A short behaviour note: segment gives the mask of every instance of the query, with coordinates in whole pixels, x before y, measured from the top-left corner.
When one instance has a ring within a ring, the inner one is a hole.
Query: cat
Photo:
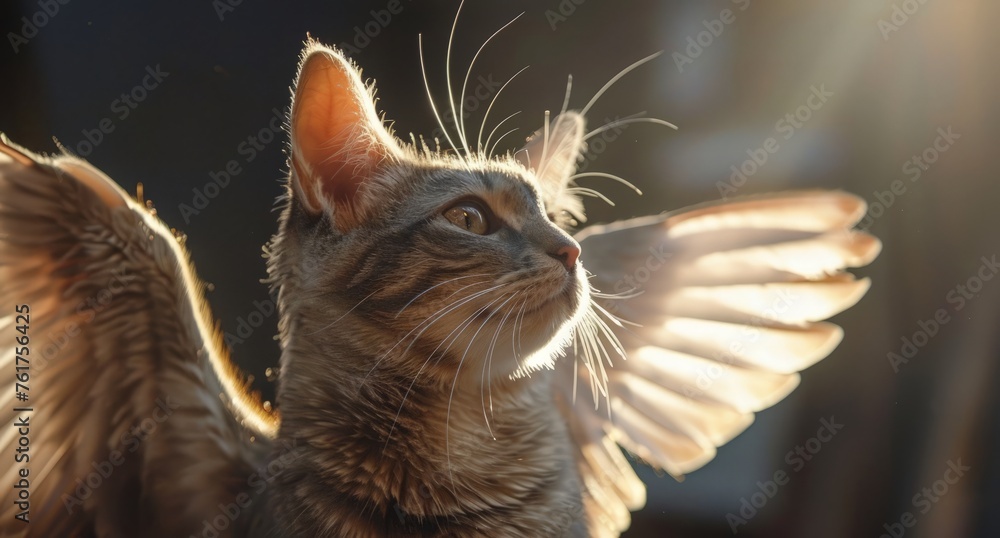
[[[4,536],[451,536],[456,537],[617,536],[629,527],[630,513],[645,504],[645,488],[617,445],[678,478],[708,462],[718,447],[748,427],[756,411],[774,404],[796,387],[799,371],[831,353],[842,331],[822,320],[855,304],[870,286],[844,270],[870,263],[881,248],[877,239],[851,229],[866,212],[863,200],[841,192],[812,191],[747,198],[569,232],[586,217],[572,178],[587,138],[584,114],[563,109],[517,152],[493,157],[458,131],[451,152],[399,140],[376,113],[372,87],[344,54],[310,39],[302,52],[289,115],[289,172],[277,233],[267,248],[269,282],[278,298],[281,357],[276,411],[260,403],[226,355],[180,238],[102,172],[71,155],[40,157],[0,137],[0,301],[9,311],[0,326],[4,344],[25,335],[0,358],[3,374],[25,364],[28,401],[17,402],[13,387],[2,394],[4,423],[31,423],[30,435],[8,426],[0,440],[4,455],[28,445],[30,458],[3,471],[4,484],[24,483],[24,498],[5,499],[0,529]],[[643,286],[615,296],[604,293],[645,263],[654,273]],[[794,297],[788,308],[770,308],[783,297]]]

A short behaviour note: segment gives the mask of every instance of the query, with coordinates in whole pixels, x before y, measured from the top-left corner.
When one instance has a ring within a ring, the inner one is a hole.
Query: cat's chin
[[[582,320],[590,301],[589,288],[583,278],[576,276],[584,273],[580,271],[567,281],[564,287],[549,297],[545,298],[524,314],[524,320],[519,328],[521,332],[518,336],[525,345],[521,349],[522,353],[516,353],[511,362],[507,377],[516,378],[523,377],[536,371],[553,368],[557,358],[563,355],[564,349],[572,343],[575,328]]]

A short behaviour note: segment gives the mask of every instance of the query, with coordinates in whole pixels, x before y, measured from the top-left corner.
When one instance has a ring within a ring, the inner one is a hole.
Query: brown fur
[[[552,404],[552,371],[534,371],[552,360],[548,345],[582,308],[588,292],[578,267],[568,272],[552,254],[557,247],[575,242],[548,220],[535,178],[515,162],[472,162],[406,150],[378,124],[358,74],[338,53],[312,44],[303,59],[292,115],[292,174],[288,200],[268,263],[272,282],[278,288],[283,350],[278,400],[284,417],[278,438],[301,446],[300,456],[277,479],[273,499],[280,530],[295,535],[368,536],[561,536],[582,518],[582,502],[564,420]],[[324,103],[297,101],[307,79],[311,96],[342,92],[335,102],[347,108],[331,116],[358,118],[350,137],[312,143],[297,127],[304,114],[328,114]],[[489,237],[454,228],[440,214],[451,203],[471,196],[483,200],[505,225]],[[298,201],[304,193],[342,193],[340,183],[361,184],[352,196],[336,195],[317,203]],[[320,162],[310,162],[298,145],[328,148]],[[354,172],[345,178],[335,163],[341,160]],[[338,74],[336,86],[324,86],[331,71]],[[534,372],[530,378],[511,380],[517,371]],[[354,139],[371,141],[359,149]]]
[[[343,239],[328,222],[312,220],[292,202],[286,210],[271,260],[272,279],[279,284],[283,320],[283,357],[279,399],[284,417],[279,437],[303,442],[303,457],[278,478],[275,513],[288,518],[290,528],[303,535],[318,529],[332,529],[330,536],[365,536],[400,535],[420,529],[420,535],[487,536],[525,536],[544,529],[543,535],[563,535],[582,510],[565,425],[551,401],[551,371],[536,372],[530,379],[507,380],[514,368],[510,329],[514,318],[508,318],[496,357],[498,366],[489,378],[493,407],[487,416],[482,388],[486,356],[466,357],[463,372],[455,370],[467,345],[439,346],[459,325],[502,291],[483,297],[432,325],[434,334],[412,343],[405,335],[438,310],[469,294],[460,291],[464,281],[436,288],[406,307],[407,300],[440,283],[426,279],[455,271],[460,276],[484,273],[496,260],[428,259],[435,234],[416,232],[407,240],[388,231],[363,233],[392,248],[366,248],[364,240]],[[499,330],[492,326],[478,334],[487,341]],[[343,284],[360,271],[355,291]],[[392,280],[407,282],[398,289],[382,290]],[[462,333],[471,333],[481,326],[481,316]],[[522,323],[529,325],[546,325],[546,320],[531,319]],[[494,277],[503,278],[510,271],[499,266]],[[541,261],[563,271],[552,259]],[[508,303],[507,313],[523,303]],[[405,316],[392,316],[406,305]],[[367,275],[365,265],[377,268]]]
[[[864,213],[863,201],[840,193],[815,192],[773,196],[597,227],[578,236],[591,252],[592,281],[577,260],[580,246],[556,224],[584,218],[570,175],[583,146],[584,118],[572,111],[559,116],[515,158],[442,154],[401,144],[383,127],[357,68],[337,52],[309,42],[303,54],[291,116],[290,175],[278,231],[268,250],[270,283],[278,295],[281,364],[278,391],[281,421],[251,396],[220,346],[181,240],[101,172],[74,157],[44,158],[0,140],[0,296],[6,304],[32,302],[33,337],[42,342],[73,335],[33,377],[40,391],[36,423],[46,424],[32,444],[33,523],[18,527],[15,504],[5,505],[0,531],[3,536],[199,536],[210,525],[217,536],[452,537],[618,536],[645,501],[645,489],[617,444],[677,476],[696,469],[752,421],[753,413],[782,399],[798,382],[798,371],[827,355],[839,339],[839,327],[816,322],[854,304],[869,285],[842,271],[872,261],[880,243],[863,233],[846,233]],[[64,515],[63,500],[113,450],[124,431],[142,424],[168,395],[179,405],[71,515]],[[671,258],[642,293],[591,296],[589,285],[616,290],[615,278],[652,260],[650,253]],[[783,285],[810,297],[810,309],[791,309],[780,322],[762,321],[754,310]],[[746,362],[713,363],[720,340],[749,329],[770,331],[769,349],[748,341]],[[483,236],[448,218],[449,210],[472,201],[493,221]],[[76,306],[108,289],[115,296],[100,313]],[[698,374],[705,365],[722,367],[721,381],[702,388]],[[651,324],[624,328],[603,308],[613,303],[621,315]],[[6,424],[15,423],[13,390],[1,400]],[[9,427],[0,444],[10,454],[18,440]],[[14,354],[8,347],[0,358],[2,370],[13,371]],[[13,317],[0,317],[2,335],[13,334]],[[128,275],[120,286],[107,283],[119,267]],[[9,484],[18,478],[14,466],[2,474]],[[696,340],[684,328],[702,330]],[[307,80],[310,99],[300,98]]]

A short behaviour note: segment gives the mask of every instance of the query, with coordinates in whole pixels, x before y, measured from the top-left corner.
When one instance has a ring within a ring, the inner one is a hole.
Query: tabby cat
[[[30,508],[6,489],[0,526],[3,536],[315,536],[348,537],[421,536],[481,537],[618,536],[645,501],[645,489],[617,445],[677,477],[704,465],[719,447],[747,427],[756,412],[784,398],[799,382],[798,372],[829,354],[841,339],[840,328],[820,321],[855,304],[869,287],[844,270],[869,263],[880,249],[877,239],[850,229],[866,211],[860,198],[837,192],[804,192],[743,199],[568,233],[584,217],[573,175],[587,138],[583,114],[563,110],[515,153],[492,158],[458,132],[454,152],[401,142],[386,128],[358,69],[339,52],[309,40],[303,52],[289,116],[289,176],[277,233],[267,249],[269,279],[278,296],[281,352],[277,402],[281,414],[258,402],[226,355],[182,243],[148,210],[97,169],[71,155],[41,157],[0,138],[0,303],[5,309],[0,338],[8,346],[30,318],[30,351],[6,347],[0,361],[3,376],[30,362],[30,405],[15,401],[12,383],[3,391],[1,451],[6,459],[21,442],[15,423],[30,420],[30,461],[3,469],[3,483],[30,482]],[[602,292],[643,266],[652,275],[643,287],[613,297]],[[15,318],[14,305],[25,305],[27,316]],[[770,307],[790,296],[788,307]]]

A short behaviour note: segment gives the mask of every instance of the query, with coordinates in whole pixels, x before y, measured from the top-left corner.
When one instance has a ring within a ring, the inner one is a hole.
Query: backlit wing
[[[799,372],[828,355],[842,339],[842,329],[823,320],[853,306],[870,287],[867,279],[857,280],[844,269],[869,264],[881,249],[878,239],[851,229],[866,212],[863,200],[841,192],[803,192],[744,199],[701,206],[669,214],[588,228],[578,235],[583,251],[582,259],[597,290],[626,297],[594,300],[616,316],[639,325],[608,323],[625,350],[627,361],[612,355],[613,366],[588,368],[580,353],[587,343],[579,342],[574,355],[558,363],[557,399],[578,445],[577,462],[584,486],[588,523],[594,536],[616,536],[630,524],[630,512],[645,504],[645,489],[617,445],[677,477],[699,468],[714,457],[716,448],[739,434],[753,421],[754,413],[778,402],[799,384]],[[598,387],[596,402],[591,387]]]
[[[230,503],[245,484],[260,444],[245,443],[250,431],[268,433],[275,428],[273,417],[252,412],[253,406],[216,347],[201,297],[201,284],[195,279],[179,241],[146,208],[130,198],[103,173],[81,160],[67,156],[45,158],[16,147],[0,134],[0,309],[0,452],[7,463],[0,467],[4,488],[0,516],[0,536],[184,536],[201,532],[205,521],[217,515],[219,503]],[[228,537],[230,528],[217,531]],[[245,411],[235,418],[232,410]]]

